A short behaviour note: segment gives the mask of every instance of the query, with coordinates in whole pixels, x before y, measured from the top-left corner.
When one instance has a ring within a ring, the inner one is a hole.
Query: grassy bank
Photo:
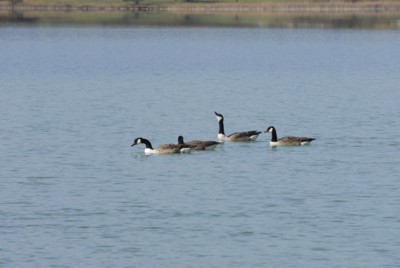
[[[141,13],[123,12],[37,12],[24,12],[22,17],[17,18],[23,22],[33,23],[37,25],[51,25],[55,26],[60,25],[92,26],[101,25],[102,27],[109,26],[120,26],[124,27],[141,26],[150,26],[166,27],[170,26],[189,27],[235,27],[258,28],[342,28],[365,29],[398,29],[399,25],[397,23],[399,16],[388,14],[384,15],[374,14],[362,14],[355,16],[352,14],[315,14],[313,17],[306,13],[296,13],[284,14],[280,13],[268,14],[193,14],[162,12],[163,13],[145,12]]]
[[[277,1],[221,1],[213,3],[185,3],[181,1],[158,1],[145,1],[147,5],[115,0],[93,0],[87,1],[79,0],[25,0],[13,6],[7,5],[0,0],[0,24],[15,23],[27,23],[39,25],[72,25],[132,26],[158,26],[243,27],[284,28],[347,28],[370,29],[400,29],[400,1],[386,1],[380,2],[362,1],[353,3],[340,1],[293,1],[289,2]]]

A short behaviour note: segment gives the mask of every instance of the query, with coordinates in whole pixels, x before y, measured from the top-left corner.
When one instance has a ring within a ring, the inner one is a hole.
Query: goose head
[[[218,121],[222,121],[224,119],[223,115],[216,112],[214,112],[216,116]]]
[[[268,127],[266,131],[263,133],[271,133],[276,129],[272,126],[269,126],[271,127]]]
[[[139,138],[141,137],[137,138],[136,138],[131,146],[131,147],[137,145],[137,144],[141,144],[142,143],[142,139],[144,138]]]

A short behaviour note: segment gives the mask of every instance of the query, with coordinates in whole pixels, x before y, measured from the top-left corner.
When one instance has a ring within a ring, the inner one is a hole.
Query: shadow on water
[[[212,14],[157,12],[146,12],[96,11],[31,11],[12,10],[8,11],[0,11],[0,26],[14,24],[62,26],[68,25],[73,26],[120,26],[133,27],[138,26],[173,27],[237,27],[260,28],[310,28],[375,29],[400,29],[400,13],[373,13],[375,12],[357,14],[345,13],[334,13],[330,14],[322,13],[278,13],[248,14],[233,13],[225,14]]]

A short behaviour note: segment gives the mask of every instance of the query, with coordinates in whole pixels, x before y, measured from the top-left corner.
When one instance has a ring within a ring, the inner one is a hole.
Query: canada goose
[[[272,134],[272,137],[270,143],[271,146],[277,146],[284,145],[291,146],[306,145],[310,143],[311,141],[315,140],[314,138],[304,137],[297,137],[289,136],[283,137],[278,140],[276,130],[273,126],[269,126],[265,132],[267,133],[267,132]]]
[[[173,144],[164,144],[159,146],[155,149],[154,150],[149,140],[140,137],[135,139],[133,144],[130,146],[134,146],[138,144],[145,144],[146,146],[145,150],[145,154],[162,154],[179,153],[183,153],[190,152],[191,150],[190,146],[185,144],[181,145]]]
[[[189,147],[195,150],[212,150],[216,148],[220,143],[215,141],[202,141],[196,140],[185,142],[183,136],[179,136],[178,139],[178,144],[180,145],[185,144],[191,146]]]
[[[236,132],[231,134],[227,136],[225,136],[224,127],[224,119],[223,115],[216,112],[215,113],[215,114],[219,123],[219,130],[218,139],[221,141],[255,141],[261,132],[253,130],[253,131],[240,132]]]

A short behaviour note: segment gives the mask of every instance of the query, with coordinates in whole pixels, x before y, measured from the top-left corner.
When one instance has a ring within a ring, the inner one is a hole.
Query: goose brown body
[[[215,141],[206,141],[194,140],[186,142],[184,142],[184,140],[183,136],[179,136],[178,139],[178,144],[185,144],[191,146],[189,147],[195,150],[211,150],[216,148],[220,143]]]

